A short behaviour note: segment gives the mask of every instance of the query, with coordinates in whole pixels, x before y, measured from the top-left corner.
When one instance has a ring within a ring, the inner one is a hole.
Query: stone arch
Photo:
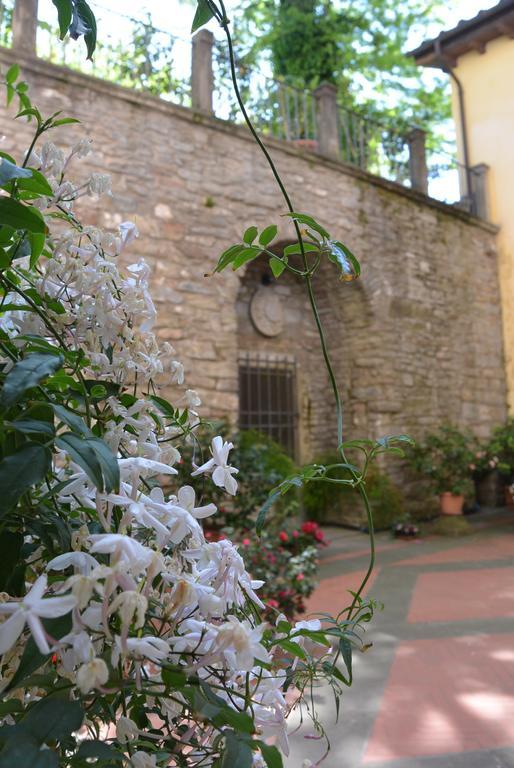
[[[278,280],[274,278],[267,261],[261,258],[249,264],[240,279],[240,286],[236,304],[237,330],[237,343],[240,360],[259,358],[265,364],[275,361],[293,365],[295,373],[296,441],[295,459],[307,460],[315,453],[323,449],[325,420],[323,414],[328,392],[328,378],[325,372],[316,329],[305,288],[291,273],[284,272]],[[261,297],[265,308],[267,291],[280,305],[282,317],[274,331],[274,335],[268,334],[266,327],[262,327],[252,312],[252,305]],[[273,248],[278,253],[287,245],[285,240]],[[240,392],[240,400],[242,404],[244,393]]]

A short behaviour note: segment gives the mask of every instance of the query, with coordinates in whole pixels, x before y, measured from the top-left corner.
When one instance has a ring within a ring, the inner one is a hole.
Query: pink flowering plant
[[[201,767],[278,768],[288,751],[287,718],[294,706],[306,710],[322,735],[311,694],[313,686],[326,681],[337,699],[352,681],[352,649],[363,647],[362,633],[374,607],[360,597],[373,567],[373,527],[368,503],[371,543],[370,567],[359,589],[336,616],[296,623],[279,614],[268,618],[260,580],[250,577],[238,548],[229,539],[207,542],[202,522],[218,513],[208,488],[223,489],[229,499],[238,493],[238,468],[231,462],[231,444],[214,434],[209,456],[190,466],[190,476],[207,478],[202,498],[176,476],[182,446],[196,439],[198,394],[186,388],[183,367],[171,346],[159,343],[153,331],[156,318],[145,262],[128,259],[139,233],[129,221],[108,232],[81,222],[80,199],[110,194],[110,179],[100,172],[85,177],[79,162],[92,148],[84,138],[65,154],[47,135],[75,121],[58,113],[46,118],[32,104],[15,65],[4,75],[8,99],[19,98],[18,120],[29,120],[35,129],[28,151],[18,158],[1,153],[0,174],[0,575],[0,767],[85,768],[91,765],[130,768]],[[300,254],[300,267],[267,250],[278,229],[272,224],[260,234],[252,227],[222,255],[214,271],[239,267],[254,257],[268,258],[277,277],[287,268],[306,284],[336,400],[338,465],[305,467],[280,482],[260,511],[255,528],[262,534],[270,505],[289,490],[308,482],[347,483],[366,501],[366,467],[379,452],[399,450],[406,437],[344,442],[341,404],[312,290],[312,278],[322,260],[332,261],[344,280],[358,276],[359,266],[352,254],[309,215],[296,213],[267,151],[257,137],[282,191],[299,240],[288,254]],[[89,56],[95,48],[94,18],[85,0],[55,0],[62,32],[85,36]],[[194,28],[215,17],[227,34],[236,91],[232,45],[223,1],[200,0]],[[362,466],[348,463],[345,452],[351,446],[363,454]],[[344,481],[330,474],[342,466],[350,472]]]

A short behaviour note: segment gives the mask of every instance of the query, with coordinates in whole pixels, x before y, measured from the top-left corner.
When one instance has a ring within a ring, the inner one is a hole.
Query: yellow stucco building
[[[439,68],[451,76],[453,113],[457,128],[458,157],[461,164],[461,191],[472,212],[487,218],[500,227],[498,236],[499,272],[502,303],[505,355],[510,413],[514,414],[514,0],[503,0],[499,4],[480,13],[474,18],[460,22],[455,28],[441,33],[438,38],[425,42],[411,54],[420,65]]]

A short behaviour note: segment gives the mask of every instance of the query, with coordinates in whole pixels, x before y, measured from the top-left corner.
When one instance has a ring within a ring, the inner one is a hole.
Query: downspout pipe
[[[465,170],[466,186],[466,192],[471,204],[471,212],[476,215],[476,207],[473,192],[468,137],[464,91],[462,83],[455,73],[450,64],[443,54],[440,39],[435,39],[435,49],[438,59],[441,63],[441,69],[451,77],[457,88],[460,118]]]

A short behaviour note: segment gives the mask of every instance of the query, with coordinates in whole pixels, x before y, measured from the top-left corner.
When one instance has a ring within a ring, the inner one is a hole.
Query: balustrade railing
[[[303,150],[354,166],[366,172],[405,186],[485,218],[487,214],[485,194],[485,166],[466,168],[458,163],[454,157],[434,149],[427,152],[424,131],[406,126],[399,127],[367,117],[339,102],[334,86],[322,85],[314,91],[299,89],[273,77],[264,64],[261,70],[249,68],[240,59],[237,63],[237,75],[247,109],[260,133],[265,136],[293,143]],[[151,18],[138,19],[111,11],[92,0],[99,27],[98,43],[93,62],[85,61],[83,48],[67,41],[60,42],[56,30],[43,20],[39,21],[36,36],[37,0],[0,0],[0,46],[17,48],[25,55],[37,56],[129,88],[148,92],[161,98],[237,124],[243,121],[230,81],[230,69],[227,53],[208,31],[202,30],[191,43],[153,25]]]

